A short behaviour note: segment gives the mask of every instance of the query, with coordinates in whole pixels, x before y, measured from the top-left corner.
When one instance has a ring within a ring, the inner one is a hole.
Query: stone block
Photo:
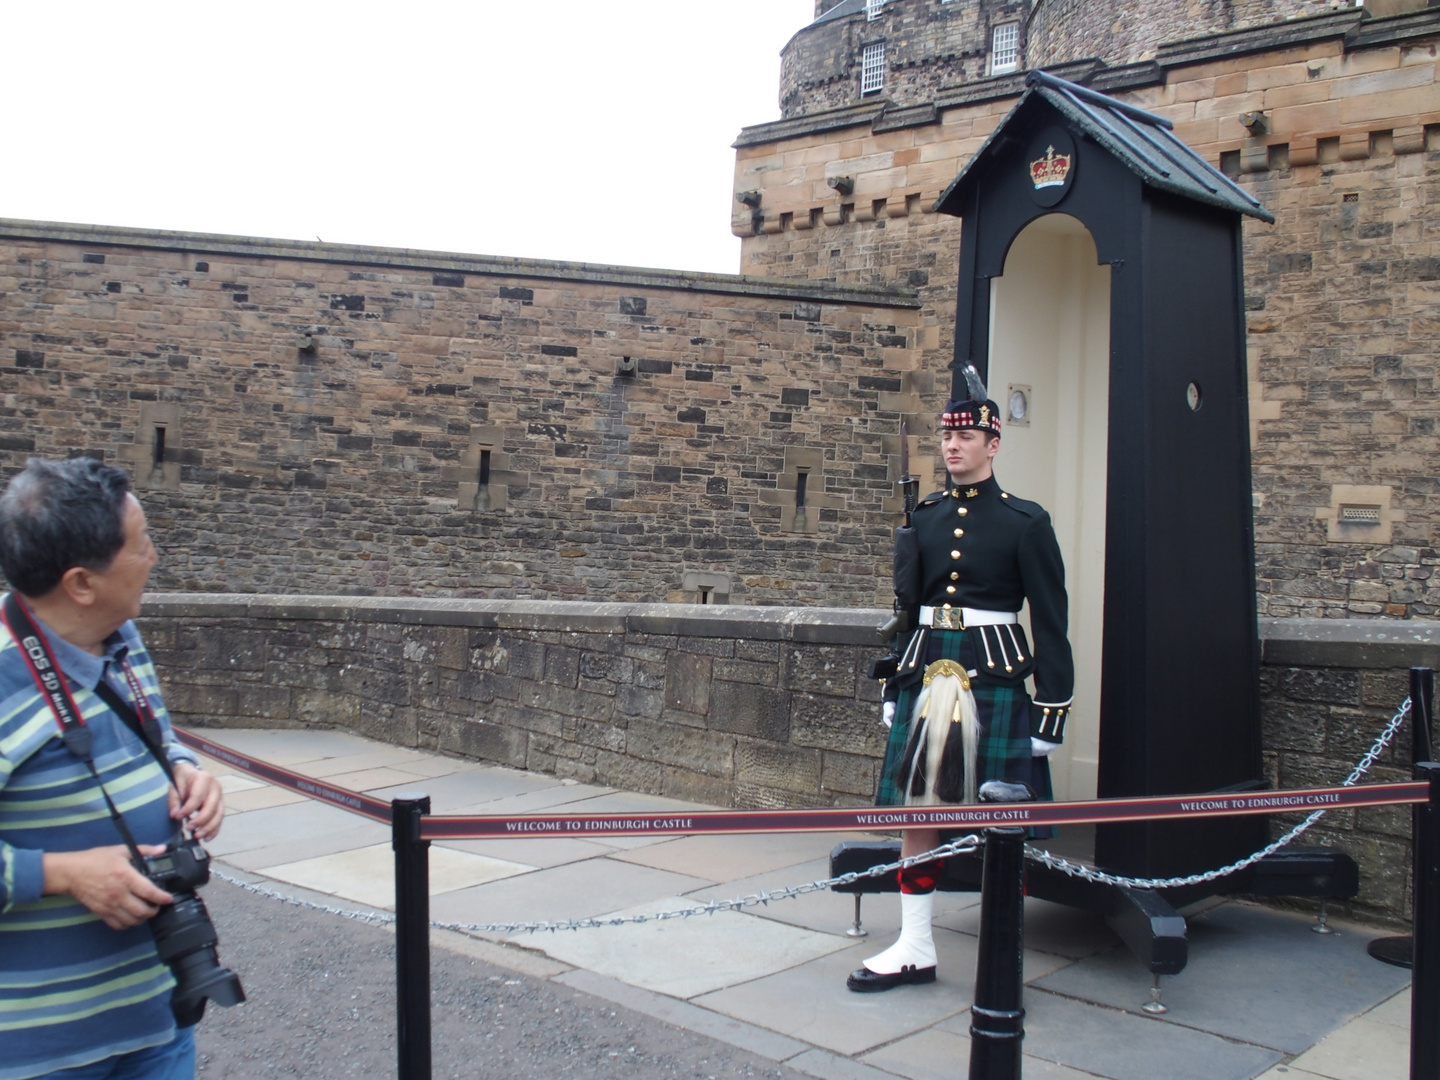
[[[496,762],[515,768],[525,768],[527,763],[528,736],[525,731],[480,720],[461,720],[454,718],[444,718],[432,723],[435,734],[434,749],[440,752],[458,754],[477,759]]]
[[[470,649],[470,633],[462,627],[437,627],[432,630],[435,643],[435,662],[443,667],[455,670],[463,670],[469,665]]]
[[[844,700],[820,695],[793,694],[791,698],[789,730],[789,740],[792,745],[873,757],[883,756],[885,743],[885,730],[879,721],[879,705]]]
[[[659,762],[638,759],[629,755],[622,755],[601,751],[597,755],[594,765],[594,782],[628,791],[657,794],[661,794],[664,768]]]
[[[593,720],[609,720],[614,710],[614,699],[608,695],[586,693],[576,689],[544,683],[538,684],[526,683],[521,685],[519,701],[522,705],[567,718],[581,718]]]
[[[810,693],[854,698],[858,671],[858,658],[855,650],[848,648],[815,646],[803,648],[791,646],[782,650],[782,686],[788,689]]]
[[[669,798],[722,807],[733,806],[733,784],[727,779],[706,776],[676,768],[662,768],[660,774],[660,785],[657,793]]]
[[[709,724],[712,730],[737,734],[783,743],[789,739],[790,694],[782,690],[756,687],[748,684],[717,681],[712,687],[710,703]]]
[[[1297,750],[1312,753],[1321,753],[1325,747],[1326,717],[1323,709],[1290,701],[1269,701],[1262,703],[1262,742],[1266,748],[1274,750]]]
[[[351,693],[323,690],[294,689],[290,691],[293,718],[308,725],[330,725],[352,729],[358,725],[361,706],[360,699]]]
[[[506,673],[519,680],[540,681],[544,678],[545,648],[542,644],[522,638],[507,635],[503,643],[507,653]]]
[[[202,715],[234,717],[238,715],[239,691],[232,685],[200,685],[167,680],[164,690],[165,704],[173,719],[180,724],[186,723],[189,717]]]
[[[629,723],[626,745],[626,755],[639,760],[652,761],[697,773],[719,777],[733,777],[735,765],[735,739],[728,735],[635,719]]]
[[[875,794],[880,763],[874,757],[822,751],[821,768],[821,788],[823,792],[857,797],[859,801],[869,801]]]
[[[237,695],[236,715],[246,717],[262,717],[268,719],[294,719],[292,712],[291,693],[288,688],[278,686],[256,685],[247,687],[244,693]]]
[[[664,697],[667,706],[698,715],[707,715],[710,710],[713,658],[709,655],[675,652],[667,656]]]
[[[218,671],[251,672],[264,670],[266,659],[266,639],[263,631],[220,628],[204,634],[200,637],[198,663],[202,666]]]
[[[1358,672],[1331,669],[1296,668],[1287,671],[1281,679],[1281,689],[1286,697],[1294,701],[1303,701],[1355,706],[1359,704],[1360,680]]]
[[[640,717],[653,720],[660,717],[665,708],[664,697],[660,691],[636,686],[623,686],[616,689],[614,700],[614,712],[617,716]]]
[[[779,677],[778,664],[771,662],[756,662],[740,660],[717,659],[714,664],[713,675],[715,680],[749,684],[757,686],[777,686]]]
[[[737,785],[761,787],[814,796],[820,791],[821,769],[821,755],[819,751],[791,747],[763,741],[741,739],[734,749],[734,774]]]
[[[603,680],[619,683],[629,683],[635,679],[636,662],[628,657],[601,652],[585,651],[581,654],[579,674],[583,680]]]
[[[576,723],[575,741],[583,745],[596,747],[616,753],[626,753],[626,729],[612,724],[581,720]]]
[[[547,646],[545,650],[544,667],[544,681],[563,687],[572,688],[576,687],[578,682],[581,652],[577,649],[555,646]]]

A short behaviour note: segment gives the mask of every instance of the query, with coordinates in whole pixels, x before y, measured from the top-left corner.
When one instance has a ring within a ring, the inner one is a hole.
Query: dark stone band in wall
[[[878,609],[264,595],[156,593],[144,603],[142,626],[177,721],[198,727],[337,726],[392,743],[463,755],[573,779],[725,806],[774,808],[868,804],[884,747],[877,686],[868,676],[869,662],[879,654],[874,629],[888,614]],[[1437,661],[1440,637],[1434,624],[1383,620],[1265,620],[1262,625],[1262,734],[1266,776],[1276,788],[1319,786],[1341,781],[1382,730],[1407,691],[1407,666]],[[1409,813],[1402,807],[1332,812],[1305,841],[1340,846],[1361,863],[1362,892],[1348,910],[1370,918],[1401,919],[1408,913]],[[1407,780],[1409,739],[1404,737],[1375,766],[1369,780]],[[1276,818],[1276,833],[1300,818]]]

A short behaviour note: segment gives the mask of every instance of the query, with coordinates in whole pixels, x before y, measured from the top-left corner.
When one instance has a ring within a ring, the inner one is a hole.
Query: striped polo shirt
[[[168,1003],[174,980],[158,958],[148,924],[116,932],[69,896],[43,896],[42,853],[81,850],[123,842],[89,768],[63,745],[57,718],[42,699],[13,636],[0,623],[0,1047],[0,1080],[19,1080],[171,1041],[175,1030]],[[179,834],[167,811],[168,782],[155,757],[93,690],[104,677],[126,701],[132,696],[116,662],[127,658],[165,732],[169,760],[197,764],[195,757],[173,740],[152,662],[134,625],[128,622],[105,643],[106,657],[92,655],[62,640],[40,624],[93,738],[95,765],[108,792],[139,843],[166,844]]]

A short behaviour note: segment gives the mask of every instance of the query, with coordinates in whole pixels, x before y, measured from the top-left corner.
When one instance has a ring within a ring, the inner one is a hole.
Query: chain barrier
[[[1328,811],[1317,810],[1277,840],[1243,859],[1219,869],[1181,877],[1140,879],[1108,874],[1027,845],[1025,851],[1027,858],[1044,866],[1093,883],[1147,890],[1175,888],[1208,883],[1248,868],[1292,842],[1313,826]],[[1361,759],[1341,786],[1350,787],[1366,774],[1388,747],[1411,710],[1411,699],[1407,697],[1369,750]]]
[[[571,930],[618,926],[712,914],[722,911],[737,911],[828,889],[836,885],[848,885],[865,878],[880,877],[912,865],[978,849],[982,840],[977,834],[971,834],[926,852],[891,863],[804,884],[725,900],[711,901],[688,908],[630,916],[598,917],[571,920],[494,923],[457,923],[430,921],[431,928],[466,933],[508,933]],[[306,909],[344,917],[376,925],[392,925],[397,920],[395,914],[367,912],[339,908],[301,899],[264,886],[238,879],[216,869],[212,863],[211,876],[250,892]]]
[[[730,899],[711,901],[688,908],[630,916],[596,917],[569,920],[492,923],[454,923],[431,921],[430,928],[465,933],[509,933],[572,930],[620,926],[741,910],[853,883],[865,878],[883,877],[905,867],[973,850],[981,845],[981,837],[971,833],[929,851],[893,862],[809,883]],[[1312,827],[1327,811],[1318,809],[1280,838],[1247,857],[1222,868],[1189,876],[1158,879],[1140,879],[1108,874],[1027,845],[1024,852],[1029,859],[1047,867],[1093,883],[1147,890],[1184,887],[1211,882],[1245,869],[1286,846]],[[397,918],[394,914],[357,911],[312,902],[227,875],[212,866],[211,875],[244,890],[299,907],[377,925],[393,925]],[[1411,700],[1407,697],[1375,742],[1340,786],[1351,787],[1363,777],[1390,745],[1411,710]]]

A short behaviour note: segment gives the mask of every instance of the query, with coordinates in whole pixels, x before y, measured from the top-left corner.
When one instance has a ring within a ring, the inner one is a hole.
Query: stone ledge
[[[1431,621],[1358,619],[1260,619],[1259,624],[1263,663],[1270,665],[1372,669],[1394,669],[1415,666],[1440,667],[1440,622]]]
[[[245,618],[279,620],[355,622],[526,630],[564,630],[594,633],[638,633],[682,637],[724,638],[878,647],[876,628],[890,617],[883,609],[563,601],[250,594],[156,593],[146,596],[142,618]],[[1364,619],[1261,619],[1259,627],[1263,663],[1273,665],[1381,669],[1393,669],[1421,665],[1440,668],[1440,621]]]
[[[141,618],[241,618],[278,620],[386,623],[526,630],[564,630],[595,633],[639,633],[685,637],[713,637],[878,647],[875,628],[887,620],[889,614],[879,609],[563,601],[184,593],[153,593],[145,598]]]
[[[732,275],[432,251],[187,232],[34,221],[0,218],[0,238],[224,255],[456,272],[481,276],[546,279],[645,287],[704,293],[736,294],[827,303],[917,308],[921,305],[914,290],[900,287],[857,288],[804,280],[785,280]]]

